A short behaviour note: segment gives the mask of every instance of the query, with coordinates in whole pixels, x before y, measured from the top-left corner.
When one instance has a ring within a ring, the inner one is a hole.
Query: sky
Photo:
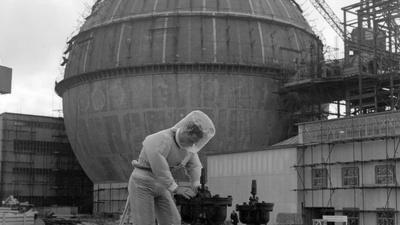
[[[62,79],[64,68],[60,66],[63,53],[66,48],[66,43],[79,28],[83,21],[83,18],[87,15],[94,0],[0,0],[0,65],[13,68],[11,94],[0,95],[0,113],[6,112],[50,116],[62,116],[62,99],[54,91],[55,81]],[[297,0],[304,12],[304,16],[319,34],[323,34],[328,46],[342,48],[341,40],[307,0]],[[325,0],[342,20],[341,7],[357,2],[357,0]]]
[[[13,68],[12,77],[12,87],[11,94],[0,95],[0,113],[7,112],[51,116],[60,116],[58,111],[62,109],[61,98],[56,95],[54,91],[54,86],[55,80],[63,75],[63,69],[60,65],[62,56],[66,46],[66,41],[71,37],[72,33],[78,29],[83,20],[83,16],[89,5],[92,0],[0,0],[0,65]]]

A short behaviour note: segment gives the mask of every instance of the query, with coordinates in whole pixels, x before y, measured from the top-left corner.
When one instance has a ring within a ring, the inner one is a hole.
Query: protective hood
[[[185,129],[187,125],[191,123],[195,123],[202,131],[203,133],[203,137],[197,142],[192,146],[184,149],[190,152],[195,153],[199,152],[209,141],[215,134],[215,127],[211,119],[204,113],[201,111],[197,110],[191,112],[187,115],[172,128],[176,130],[178,134],[180,128],[181,129]]]

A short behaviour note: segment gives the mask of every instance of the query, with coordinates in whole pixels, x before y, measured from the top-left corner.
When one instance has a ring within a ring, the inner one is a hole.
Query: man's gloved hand
[[[180,195],[187,199],[189,199],[195,196],[197,194],[190,188],[186,187],[182,187],[178,186],[174,191],[173,193],[178,194],[176,195]]]
[[[201,187],[202,186],[192,186],[192,189],[194,192],[196,196],[199,191]]]

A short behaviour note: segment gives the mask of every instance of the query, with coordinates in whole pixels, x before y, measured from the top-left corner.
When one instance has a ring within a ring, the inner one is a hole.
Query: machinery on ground
[[[232,196],[225,197],[221,197],[217,195],[212,196],[211,193],[205,185],[206,181],[205,180],[204,169],[203,167],[200,183],[201,181],[201,186],[198,191],[197,195],[193,198],[189,199],[186,199],[181,196],[176,196],[176,203],[180,208],[180,212],[183,222],[188,223],[192,225],[219,225],[224,224],[225,219],[227,214],[227,207],[232,205]]]
[[[182,218],[182,222],[192,225],[220,225],[225,223],[227,212],[227,206],[232,206],[232,195],[224,198],[217,195],[212,196],[211,193],[205,185],[204,169],[202,169],[201,186],[196,196],[191,199],[186,199],[181,196],[177,196],[175,197],[177,205],[180,206],[180,213]],[[236,205],[236,209],[239,213],[238,215],[234,210],[229,217],[232,224],[237,225],[239,221],[242,223],[250,225],[266,225],[269,221],[270,217],[269,214],[273,209],[274,203],[267,203],[263,201],[259,202],[257,195],[257,187],[256,180],[252,180],[251,191],[252,196],[249,198],[249,202],[241,205]]]
[[[250,225],[258,225],[267,224],[269,221],[269,215],[270,213],[273,209],[273,203],[259,202],[259,200],[257,196],[256,195],[257,191],[257,187],[256,180],[252,180],[251,192],[252,196],[249,199],[249,203],[245,203],[245,202],[241,205],[236,205],[236,210],[239,211],[239,218],[240,222]]]

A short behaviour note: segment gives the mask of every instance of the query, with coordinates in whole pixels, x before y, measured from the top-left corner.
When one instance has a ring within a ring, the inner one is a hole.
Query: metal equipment
[[[288,103],[304,101],[302,110],[299,110],[298,117],[294,121],[308,121],[333,116],[341,117],[380,112],[399,109],[400,83],[400,48],[399,34],[400,2],[396,0],[378,1],[362,1],[343,7],[343,24],[336,16],[324,0],[310,0],[317,9],[344,41],[344,59],[322,63],[320,73],[315,74],[301,71],[296,75],[289,77],[281,91],[290,91],[289,98],[295,96]],[[337,109],[334,113],[324,110],[321,104],[335,104]]]
[[[259,200],[257,196],[256,195],[257,191],[257,187],[256,180],[252,180],[251,191],[252,196],[249,199],[249,203],[245,203],[245,202],[241,205],[236,205],[236,210],[239,211],[239,218],[240,222],[251,225],[258,225],[267,224],[269,221],[269,213],[272,211],[274,203],[267,203],[263,201],[261,202],[257,201]]]
[[[190,199],[186,199],[181,196],[175,196],[177,206],[180,206],[180,211],[182,222],[188,223],[192,225],[220,225],[224,223],[226,217],[227,211],[227,206],[232,206],[232,197],[230,196],[224,198],[217,195],[212,196],[208,188],[205,184],[206,183],[205,178],[204,167],[201,174],[201,185],[196,196]]]

